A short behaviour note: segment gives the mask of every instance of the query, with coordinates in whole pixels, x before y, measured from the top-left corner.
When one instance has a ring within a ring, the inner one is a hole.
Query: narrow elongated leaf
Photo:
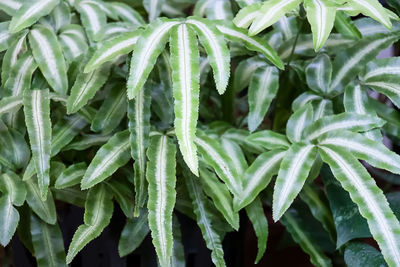
[[[278,173],[281,162],[285,155],[287,151],[277,150],[272,151],[263,153],[257,157],[255,161],[249,167],[244,174],[243,189],[242,195],[240,199],[235,199],[235,209],[239,210],[251,203],[258,195],[261,191],[265,189],[271,180],[272,177]]]
[[[7,50],[4,55],[3,60],[1,73],[2,83],[4,85],[8,78],[12,68],[14,67],[20,55],[27,50],[26,39],[27,33],[28,35],[28,30],[26,30],[19,34],[17,34],[21,36],[17,38],[8,46]]]
[[[160,15],[162,6],[165,1],[166,0],[143,0],[143,5],[146,10],[148,13],[148,18],[150,22],[154,20]]]
[[[235,166],[234,165],[231,158],[227,155],[221,145],[221,144],[207,136],[202,132],[198,131],[199,133],[196,139],[196,143],[198,147],[199,153],[204,159],[206,164],[210,165],[215,171],[219,177],[219,178],[223,180],[231,192],[236,196],[240,196],[241,188],[241,184],[236,169],[231,166]]]
[[[236,68],[235,71],[233,79],[233,85],[236,92],[238,92],[242,90],[249,85],[253,74],[258,68],[263,67],[267,67],[265,60],[259,57],[251,57],[240,62]]]
[[[157,253],[160,265],[164,267],[170,266],[173,246],[172,227],[172,214],[175,203],[176,197],[175,185],[176,181],[176,161],[175,157],[176,153],[176,147],[167,136],[155,136],[151,139],[149,148],[147,151],[148,162],[147,167],[146,177],[149,184],[148,191],[149,198],[147,207],[149,211],[148,217],[149,227],[151,231],[153,244]]]
[[[314,162],[317,154],[317,148],[313,145],[309,145],[301,143],[297,143],[292,145],[286,154],[281,164],[280,168],[274,189],[273,200],[273,217],[276,222],[289,207],[302,188]]]
[[[198,224],[200,228],[207,247],[211,250],[211,257],[214,264],[218,267],[222,267],[226,266],[224,259],[224,255],[221,238],[215,229],[213,225],[212,219],[213,217],[210,208],[209,203],[206,198],[202,189],[194,180],[191,176],[185,177],[186,183],[192,203]]]
[[[118,126],[125,115],[127,110],[126,92],[123,84],[118,83],[110,89],[111,91],[107,98],[104,101],[93,119],[91,125],[91,130],[95,132],[100,132],[100,131],[104,134],[109,134]]]
[[[20,177],[16,174],[12,172],[8,172],[1,175],[0,186],[0,190],[4,195],[8,197],[12,205],[19,206],[23,205],[24,201],[25,201],[27,192],[25,186]]]
[[[245,28],[249,27],[251,23],[255,20],[260,13],[259,12],[262,5],[261,3],[253,3],[249,5],[248,5],[240,10],[236,15],[233,21],[235,25],[241,28]]]
[[[55,206],[51,191],[48,192],[47,199],[43,201],[40,194],[39,187],[33,179],[30,179],[26,181],[25,180],[27,192],[26,200],[29,206],[32,210],[37,215],[44,221],[49,224],[55,224],[57,219],[56,214]]]
[[[275,0],[271,0],[264,2],[259,12],[259,13],[253,22],[249,30],[249,35],[255,35],[273,24],[277,21],[288,12],[296,8],[303,0],[289,0],[285,1]]]
[[[332,71],[332,64],[329,57],[325,54],[320,54],[315,58],[314,58],[306,68],[306,75],[307,83],[310,88],[317,93],[327,94],[328,88],[331,81]],[[315,0],[318,1],[320,0]]]
[[[60,0],[38,0],[36,1],[24,1],[22,6],[18,8],[18,10],[12,18],[9,28],[11,33],[15,33],[34,24],[37,20],[51,12],[55,6],[59,4]]]
[[[81,163],[72,164],[66,169],[58,176],[54,186],[55,186],[56,189],[61,189],[79,184],[86,171],[87,167],[87,166],[85,162],[81,162]]]
[[[217,25],[217,29],[222,33],[223,33],[226,38],[232,41],[242,43],[250,50],[262,53],[268,60],[280,69],[284,69],[283,63],[279,57],[277,53],[265,40],[255,37],[248,36],[245,30],[239,28],[229,23],[225,22]]]
[[[68,62],[71,62],[78,58],[81,55],[88,51],[88,45],[86,41],[86,38],[82,38],[82,36],[78,35],[77,35],[75,31],[63,30],[68,28],[63,26],[61,34],[59,34],[58,38],[63,51],[64,55]],[[72,26],[72,24],[70,24],[66,26]]]
[[[336,12],[336,5],[333,1],[325,0],[306,0],[305,5],[307,14],[307,18],[311,26],[313,37],[314,47],[315,51],[319,51],[321,49],[328,38],[331,31],[334,25],[335,18]]]
[[[332,81],[330,85],[329,92],[335,93],[336,92],[342,92],[347,84],[356,76],[366,63],[375,58],[381,50],[387,47],[400,38],[398,33],[390,33],[388,34],[380,34],[365,38],[357,43],[354,47],[344,50],[337,55],[333,63],[333,74]]]
[[[24,91],[24,96],[23,100],[24,106],[25,119],[29,137],[35,169],[38,176],[38,181],[40,193],[43,200],[46,199],[48,188],[50,181],[49,175],[50,167],[51,143],[52,133],[50,115],[50,105],[49,90],[28,90]]]
[[[111,190],[113,194],[114,198],[119,205],[124,214],[127,218],[133,218],[134,201],[133,196],[133,188],[131,187],[131,183],[126,179],[115,179],[106,182],[107,185]]]
[[[134,167],[134,172],[135,180],[134,178],[135,192],[135,210],[134,212],[135,216],[139,216],[139,208],[143,207],[144,204],[147,197],[146,190],[146,180],[145,176],[146,170],[146,150],[149,144],[150,122],[150,107],[151,103],[150,92],[150,88],[146,84],[142,91],[140,90],[134,100],[130,100],[128,104],[128,113],[130,138],[131,156],[135,160]]]
[[[313,140],[317,138],[323,134],[331,131],[342,130],[346,130],[360,132],[367,131],[379,127],[384,126],[385,122],[377,117],[376,116],[362,115],[354,113],[349,113],[347,112],[339,114],[325,117],[318,120],[313,123],[307,128],[305,130],[303,134],[304,137],[309,140]]]
[[[6,113],[14,112],[19,110],[23,103],[23,97],[21,96],[11,96],[9,97],[5,97],[0,100],[0,115],[2,115]]]
[[[288,139],[293,143],[298,142],[302,140],[303,132],[312,122],[313,118],[313,109],[311,104],[308,104],[304,106],[295,111],[295,112],[290,118],[287,123],[286,130],[286,134]]]
[[[87,103],[104,84],[107,81],[110,70],[110,65],[105,65],[89,73],[80,73],[71,89],[71,93],[67,101],[67,114],[75,113],[80,109],[87,104]]]
[[[336,148],[334,150],[320,145],[320,153],[323,160],[329,164],[335,177],[339,180],[345,190],[349,192],[351,198],[357,205],[362,216],[367,219],[368,224],[372,234],[381,249],[385,259],[389,266],[395,266],[400,264],[400,246],[399,242],[400,224],[393,213],[383,193],[376,184],[369,174],[364,168],[361,163],[357,161],[354,157],[342,149]]]
[[[62,27],[71,23],[71,11],[69,6],[66,2],[62,2],[54,8],[50,15],[52,23],[53,22],[55,30],[58,31]]]
[[[150,231],[148,224],[148,215],[147,211],[142,211],[139,217],[131,219],[127,219],[127,221],[121,233],[121,236],[119,240],[118,246],[118,250],[120,257],[124,257],[132,252],[137,248],[138,248]]]
[[[7,245],[8,245],[15,232],[19,222],[20,217],[18,211],[14,208],[12,203],[10,197],[6,195],[5,195],[1,197],[0,198],[0,226],[1,224],[0,231],[0,244],[5,247]]]
[[[245,156],[241,148],[238,144],[238,143],[228,138],[223,138],[222,136],[221,141],[221,143],[222,147],[231,158],[232,160],[233,166],[230,167],[236,169],[237,174],[238,174],[241,178],[248,166]]]
[[[164,48],[168,40],[168,33],[171,28],[179,23],[177,21],[162,19],[156,19],[153,23],[149,24],[145,30],[142,33],[135,46],[135,49],[132,55],[129,78],[127,86],[128,98],[131,99],[135,97],[140,89],[141,90],[151,71],[158,57]]]
[[[219,181],[215,174],[211,172],[204,168],[200,168],[200,180],[206,194],[213,200],[215,207],[219,210],[230,225],[235,229],[239,229],[239,217],[238,213],[233,210],[233,201],[229,191],[224,184]]]
[[[33,248],[35,253],[34,254],[37,262],[37,266],[50,267],[67,266],[65,262],[65,252],[62,234],[58,224],[51,225],[44,222],[34,214],[31,214],[30,232],[31,232]]]
[[[184,249],[182,241],[182,234],[180,225],[178,219],[176,215],[174,215],[173,218],[173,239],[174,237],[173,244],[173,253],[171,259],[171,264],[172,266],[181,267],[185,267],[186,265],[185,258]]]
[[[61,94],[66,94],[68,87],[68,83],[66,69],[66,64],[63,56],[61,47],[54,32],[45,26],[35,25],[29,34],[29,41],[32,51],[33,56],[41,71],[46,80],[53,89],[57,92]]]
[[[400,174],[400,156],[386,148],[383,144],[374,141],[360,134],[346,131],[341,131],[337,132],[331,132],[324,135],[319,138],[318,141],[319,144],[335,149],[335,147],[340,147],[352,153],[356,158],[361,159],[366,161],[373,166],[378,168],[385,169],[393,173]]]
[[[6,13],[11,16],[14,16],[16,13],[21,7],[23,5],[22,0],[0,0],[0,10],[4,11]]]
[[[362,35],[359,30],[351,19],[345,12],[341,11],[337,11],[336,13],[335,22],[334,24],[337,31],[344,36],[352,37],[356,38],[361,39]]]
[[[106,62],[111,61],[118,57],[118,56],[126,54],[132,51],[142,31],[140,30],[136,30],[134,31],[125,33],[115,38],[114,38],[107,42],[101,44],[100,48],[95,52],[85,67],[84,72],[87,73],[92,71],[102,64]]]
[[[198,166],[197,149],[194,142],[196,134],[196,129],[198,117],[199,103],[199,54],[196,36],[193,30],[184,23],[171,30],[171,40],[170,42],[173,85],[175,120],[174,124],[180,150],[186,163],[191,171],[198,177]]]
[[[85,1],[81,1],[77,6],[77,10],[80,14],[80,17],[84,28],[88,36],[89,40],[96,42],[101,40],[103,36],[103,31],[106,25],[107,21],[106,15],[104,11],[96,2]]]
[[[73,142],[68,145],[64,148],[63,147],[63,151],[68,150],[76,150],[80,151],[95,146],[100,146],[107,142],[110,138],[110,135],[96,135],[92,134],[94,135],[85,135],[80,138],[78,138]]]
[[[109,223],[113,213],[113,209],[112,194],[108,190],[105,185],[101,184],[89,190],[85,204],[84,224],[80,225],[74,234],[70,245],[68,251],[66,259],[67,264],[70,264],[79,251],[83,249],[88,243],[99,236],[103,230]]]
[[[255,261],[256,265],[261,259],[265,252],[267,247],[268,231],[268,222],[264,214],[264,210],[260,198],[257,197],[251,204],[246,207],[246,212],[253,226],[253,228],[257,237],[258,250],[257,255]]]
[[[376,20],[383,24],[386,27],[390,29],[392,28],[392,24],[389,17],[387,12],[386,12],[384,7],[378,2],[380,1],[370,0],[351,0],[350,5],[354,7],[358,10],[363,14],[367,16],[371,17]]]
[[[222,94],[224,93],[228,84],[230,73],[230,55],[229,50],[224,40],[223,35],[211,22],[205,19],[191,17],[187,19],[186,23],[190,24],[195,30],[199,38],[202,45],[205,49],[207,53],[210,64],[213,70],[216,87],[219,93]]]
[[[126,129],[125,131],[119,132],[109,139],[109,141],[98,150],[95,156],[91,162],[81,182],[81,189],[87,189],[102,181],[110,176],[120,167],[124,165],[128,162],[130,158],[129,151],[130,146],[129,141],[129,133]]]
[[[16,61],[15,65],[11,69],[8,75],[8,78],[4,86],[4,94],[10,96],[18,96],[22,95],[23,91],[30,89],[31,81],[33,73],[36,69],[37,65],[34,59],[30,53],[26,53],[26,54]]]
[[[141,16],[138,12],[133,9],[128,5],[121,2],[111,2],[110,5],[114,12],[119,18],[123,20],[131,23],[135,25],[141,25],[145,23],[144,19]]]
[[[275,97],[278,91],[279,85],[279,74],[278,70],[274,67],[267,67],[265,68],[260,68],[256,70],[252,77],[249,88],[248,94],[249,108],[249,112],[248,123],[250,132],[252,132],[258,128],[267,113],[267,112],[272,101]]]
[[[290,144],[286,136],[272,131],[270,130],[262,130],[264,131],[259,131],[254,133],[250,135],[246,138],[246,141],[256,146],[260,146],[264,148],[269,150],[280,149],[285,149],[289,148]]]

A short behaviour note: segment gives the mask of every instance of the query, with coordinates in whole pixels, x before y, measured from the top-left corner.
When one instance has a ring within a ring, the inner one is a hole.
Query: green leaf
[[[168,41],[168,34],[171,28],[180,23],[174,20],[158,19],[147,26],[147,28],[142,32],[140,37],[138,40],[132,55],[129,77],[127,87],[128,98],[133,99],[142,88],[156,62],[157,57],[159,56],[164,49],[165,45]]]
[[[107,42],[101,43],[100,47],[96,51],[91,58],[85,67],[84,72],[87,73],[92,71],[99,67],[102,64],[106,62],[111,61],[115,59],[119,56],[130,53],[134,48],[137,41],[140,38],[141,30],[135,30],[135,31],[122,34],[118,37],[114,38]]]
[[[302,138],[304,130],[312,124],[313,118],[313,109],[311,104],[308,104],[304,106],[295,111],[294,113],[289,119],[287,123],[286,129],[286,133],[287,137],[292,143],[299,142],[303,139]]]
[[[148,214],[146,210],[143,210],[140,214],[140,216],[136,218],[131,219],[127,219],[127,221],[121,233],[121,236],[119,240],[118,247],[118,251],[121,258],[133,252],[137,248],[138,248],[150,231],[148,224]]]
[[[113,213],[113,209],[112,194],[108,190],[105,185],[101,184],[89,190],[85,204],[84,224],[80,225],[74,234],[70,245],[68,251],[66,259],[67,264],[70,264],[76,255],[91,241],[99,236],[103,230],[110,222]]]
[[[52,267],[67,266],[65,262],[65,253],[63,239],[61,231],[58,224],[51,225],[44,222],[35,215],[31,213],[31,220],[30,227],[35,259],[36,257],[37,266]]]
[[[246,171],[245,170],[243,181],[243,189],[240,200],[235,198],[235,209],[239,210],[251,203],[257,196],[261,191],[265,189],[271,180],[273,176],[278,173],[281,162],[285,155],[287,151],[278,150],[274,150],[269,152],[265,152],[259,155]]]
[[[92,121],[91,126],[91,130],[95,132],[100,132],[100,130],[102,134],[108,134],[112,132],[120,123],[126,114],[127,108],[126,93],[123,84],[118,83],[110,89],[111,91],[100,107],[98,111]]]
[[[81,20],[83,27],[84,27],[89,39],[93,42],[100,41],[103,37],[103,31],[106,25],[107,21],[106,15],[104,11],[97,2],[93,1],[94,2],[88,1],[82,1],[77,4],[76,8],[80,15]]]
[[[23,97],[21,96],[11,96],[9,97],[3,97],[0,101],[0,115],[2,115],[6,113],[15,112],[19,110],[23,103]]]
[[[397,85],[400,81],[400,69],[398,64],[400,62],[398,57],[394,57],[392,58],[388,58],[375,60],[367,64],[367,66],[364,72],[360,77],[362,84],[372,89],[389,97],[392,102],[397,106],[400,106],[400,87]]]
[[[179,222],[177,217],[175,214],[173,217],[173,239],[174,237],[173,244],[173,252],[171,260],[171,265],[175,267],[185,267],[186,265],[185,258],[184,249],[182,241],[182,235]]]
[[[252,77],[248,91],[249,112],[248,123],[250,132],[255,131],[262,122],[269,109],[270,105],[272,101],[275,97],[278,91],[279,87],[279,71],[274,67],[267,67],[263,68],[256,70]]]
[[[0,10],[4,11],[7,14],[11,16],[14,16],[16,13],[21,7],[23,5],[22,0],[0,0]]]
[[[77,185],[76,187],[72,187],[60,189],[51,188],[55,199],[68,203],[75,206],[84,208],[86,197],[86,191],[81,191]]]
[[[63,53],[65,57],[68,62],[72,62],[73,61],[83,54],[87,52],[88,48],[86,37],[82,28],[83,27],[73,24],[69,24],[61,28],[60,33],[58,37]]]
[[[344,189],[349,192],[351,198],[358,206],[360,213],[367,221],[372,234],[374,238],[377,242],[381,249],[385,259],[389,266],[394,266],[400,263],[400,246],[399,242],[400,224],[390,208],[388,203],[382,192],[360,162],[354,157],[344,150],[338,148],[332,149],[321,145],[319,151],[323,160],[329,164],[334,175],[339,181]]]
[[[71,93],[67,101],[67,114],[75,113],[87,104],[87,103],[96,93],[104,84],[107,80],[110,72],[110,65],[105,65],[89,73],[80,73],[71,89]]]
[[[365,64],[375,58],[379,52],[399,39],[399,33],[389,33],[387,34],[379,34],[365,38],[359,41],[352,47],[338,53],[333,63],[333,77],[328,91],[333,94],[337,94],[343,91],[345,86],[358,74]]]
[[[53,89],[60,94],[66,94],[68,87],[68,82],[67,78],[66,65],[62,52],[61,46],[54,32],[48,28],[44,26],[39,25],[35,25],[30,31],[29,36],[29,41],[32,51],[33,56],[41,71],[46,80]]]
[[[224,255],[221,238],[218,233],[215,229],[213,225],[213,216],[211,210],[210,205],[206,198],[202,189],[196,182],[193,177],[189,174],[185,179],[187,187],[192,203],[195,215],[196,215],[197,223],[201,231],[207,247],[211,250],[211,257],[214,264],[218,267],[225,267]]]
[[[113,11],[121,20],[126,21],[132,24],[137,25],[141,25],[145,23],[145,22],[140,14],[128,5],[121,2],[111,2],[109,5]]]
[[[346,130],[358,132],[362,132],[370,130],[376,128],[381,127],[386,123],[380,119],[375,116],[363,115],[352,113],[345,112],[337,115],[327,116],[316,121],[306,128],[303,134],[304,137],[309,140],[313,140],[326,133],[331,131]]]
[[[33,179],[25,180],[27,192],[26,200],[29,206],[32,210],[37,215],[44,221],[49,224],[55,224],[57,220],[55,206],[51,191],[49,191],[47,195],[47,200],[43,201],[40,194],[39,188],[37,184]]]
[[[70,150],[76,150],[81,151],[94,146],[100,146],[107,142],[110,138],[110,135],[85,134],[84,136],[76,138],[75,141],[66,146],[63,150],[63,151]]]
[[[130,182],[127,181],[127,179],[115,179],[106,182],[108,186],[111,190],[114,196],[114,198],[118,203],[125,216],[128,218],[132,218],[134,213],[133,210],[134,208],[133,189]]]
[[[99,149],[89,165],[83,178],[81,182],[81,189],[87,189],[99,183],[105,179],[109,177],[119,168],[124,165],[129,161],[130,157],[129,151],[130,147],[129,140],[129,133],[126,129],[125,131],[119,132],[109,139],[109,141]]]
[[[8,245],[16,230],[20,217],[18,211],[14,208],[10,198],[6,195],[0,197],[0,226],[1,224],[0,231],[0,244],[4,247]]]
[[[267,219],[264,214],[264,210],[260,198],[257,197],[251,204],[246,207],[246,212],[253,226],[253,228],[257,237],[258,252],[255,261],[255,265],[259,262],[263,256],[265,252],[267,247],[268,233],[268,223]]]
[[[347,266],[351,267],[374,266],[387,266],[382,255],[378,250],[371,246],[367,244],[358,242],[350,242],[346,247],[344,254],[344,259]]]
[[[372,0],[352,0],[348,3],[353,7],[358,11],[359,11],[366,16],[370,17],[378,21],[390,30],[392,28],[392,24],[388,15],[384,7],[378,2],[380,1]]]
[[[248,5],[240,10],[236,15],[233,21],[235,25],[241,28],[245,28],[249,27],[252,22],[256,19],[259,14],[260,8],[262,7],[262,3],[253,3],[249,5]]]
[[[306,180],[317,155],[317,149],[314,145],[310,145],[302,143],[297,143],[292,145],[286,154],[281,163],[277,179],[275,184],[273,198],[273,217],[276,222],[289,207],[302,188]]]
[[[71,11],[69,6],[66,2],[62,2],[54,8],[50,15],[52,23],[53,22],[55,30],[59,31],[61,27],[71,24]]]
[[[241,61],[237,66],[233,77],[233,85],[235,92],[237,92],[241,91],[250,84],[251,79],[254,72],[261,67],[266,67],[268,66],[265,61],[265,60],[260,57],[256,56],[258,57],[251,57]]]
[[[250,135],[246,138],[246,141],[256,146],[260,146],[268,150],[281,149],[285,149],[289,148],[290,144],[286,136],[275,132],[270,130],[262,130],[264,131],[259,131],[254,133]]]
[[[234,42],[241,43],[245,45],[247,49],[261,53],[273,64],[280,69],[284,69],[284,66],[276,51],[264,40],[260,38],[256,37],[252,37],[247,35],[246,31],[237,27],[231,23],[226,22],[222,22],[219,24],[217,24],[217,28],[220,32],[224,34],[225,38]]]
[[[198,177],[198,166],[197,149],[195,144],[196,128],[198,118],[199,102],[199,54],[197,41],[195,33],[192,29],[185,24],[182,24],[171,30],[171,38],[170,43],[173,86],[175,120],[174,124],[175,132],[183,158],[190,170]]]
[[[331,31],[334,25],[335,18],[337,5],[334,1],[324,0],[305,0],[305,6],[307,14],[307,18],[310,24],[313,35],[313,39],[314,47],[315,51],[319,51],[323,46],[328,38]]]
[[[259,10],[259,14],[257,16],[254,20],[249,30],[249,35],[255,35],[259,33],[279,20],[283,16],[288,12],[298,7],[302,0],[289,0],[285,1],[277,0],[269,0],[271,1],[264,2],[262,6]]]
[[[71,165],[67,168],[58,176],[54,185],[56,189],[62,189],[76,185],[80,183],[82,178],[86,172],[87,166],[85,162],[79,162],[81,163],[76,163]]]
[[[379,143],[368,138],[360,134],[347,131],[339,131],[337,132],[331,132],[326,134],[322,136],[318,139],[318,144],[329,147],[333,149],[336,147],[340,147],[344,149],[353,154],[356,158],[361,159],[366,161],[373,166],[378,168],[387,170],[393,173],[400,174],[400,156],[386,148],[383,144]]]
[[[165,2],[165,0],[143,0],[143,5],[148,14],[148,18],[150,22],[154,20],[160,15],[162,6]]]
[[[359,30],[355,25],[350,16],[348,16],[345,12],[341,11],[337,11],[336,13],[335,22],[334,24],[337,31],[344,36],[353,37],[359,39],[361,39],[362,35]]]
[[[198,130],[198,135],[196,139],[196,145],[197,143],[199,153],[202,157],[207,165],[211,166],[216,172],[220,179],[222,179],[232,193],[236,196],[240,196],[241,186],[240,179],[232,161],[232,159],[227,155],[219,142],[205,135],[206,134]]]
[[[32,153],[35,169],[38,176],[39,188],[42,199],[45,200],[47,195],[48,187],[50,182],[49,177],[50,166],[51,144],[52,133],[50,115],[50,105],[49,90],[39,90],[28,90],[24,91],[24,98],[23,98],[25,118],[27,128],[29,136]]]
[[[230,73],[230,53],[228,48],[224,40],[223,34],[220,32],[212,22],[206,19],[199,18],[193,17],[189,17],[186,21],[196,32],[199,37],[200,42],[206,51],[208,56],[209,62],[213,70],[216,87],[219,94],[223,94],[227,87],[229,79]]]
[[[25,53],[22,57],[18,59],[12,67],[8,75],[7,80],[4,85],[4,95],[11,96],[18,96],[22,95],[24,91],[30,89],[32,76],[37,67],[37,65],[34,59],[30,53]],[[4,65],[4,60],[3,63]]]
[[[59,4],[60,0],[37,0],[33,1],[24,1],[22,6],[19,7],[18,10],[12,17],[9,28],[11,33],[15,33],[20,31],[34,24],[38,20],[42,17],[49,14],[53,9],[53,8]]]
[[[221,213],[229,224],[235,229],[239,229],[239,215],[233,208],[233,200],[231,196],[229,191],[224,184],[220,182],[216,175],[205,168],[200,168],[200,181],[204,189],[206,194],[212,199],[215,206]]]
[[[328,55],[324,54],[320,54],[312,60],[306,67],[306,75],[307,83],[310,89],[319,94],[326,94],[328,91],[329,85],[331,81],[332,71],[332,64]]]
[[[146,170],[146,150],[149,144],[150,122],[150,115],[151,117],[150,108],[151,103],[150,90],[150,86],[145,85],[143,89],[139,91],[135,99],[128,101],[128,114],[129,124],[128,124],[130,135],[131,156],[135,161],[134,168],[135,201],[135,216],[139,216],[139,208],[143,207],[147,198],[146,189],[146,180],[145,176]]]
[[[149,212],[148,219],[152,237],[152,241],[157,253],[160,265],[164,267],[170,266],[173,246],[172,225],[172,214],[176,198],[175,183],[176,185],[176,147],[168,137],[164,135],[162,136],[155,136],[151,138],[149,148],[147,151],[148,162],[146,176],[148,183],[148,194],[149,198],[147,207]]]

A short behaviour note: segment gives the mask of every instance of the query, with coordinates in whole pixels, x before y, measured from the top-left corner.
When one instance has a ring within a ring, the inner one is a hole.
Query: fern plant
[[[0,123],[0,244],[7,247],[15,234],[36,259],[38,266],[66,266],[111,223],[116,204],[127,219],[118,243],[119,256],[125,257],[137,249],[150,233],[159,266],[185,266],[185,249],[178,217],[185,216],[196,221],[214,264],[226,267],[223,240],[228,233],[242,230],[249,221],[257,237],[258,250],[255,263],[260,262],[268,249],[268,216],[271,207],[273,222],[282,225],[315,266],[400,266],[400,194],[391,186],[400,184],[400,157],[396,152],[400,136],[400,60],[396,57],[382,58],[379,52],[396,44],[400,38],[399,3],[393,0],[383,7],[377,0],[236,0],[145,0],[137,3],[95,0],[0,0],[0,46],[1,58]],[[84,215],[71,240],[65,240],[58,222],[59,202],[84,208]],[[355,239],[371,237],[376,241],[376,248]]]

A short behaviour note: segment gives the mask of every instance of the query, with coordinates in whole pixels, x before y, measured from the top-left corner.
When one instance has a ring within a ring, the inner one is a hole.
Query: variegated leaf
[[[4,11],[7,14],[13,17],[22,6],[23,4],[22,0],[0,0],[0,10]]]
[[[101,44],[100,48],[96,51],[87,64],[84,71],[87,73],[94,70],[107,61],[111,61],[121,55],[127,54],[132,51],[139,37],[140,39],[141,30],[137,30],[125,33],[115,38],[114,38],[107,42]]]
[[[246,136],[246,141],[256,146],[260,146],[268,150],[281,149],[285,149],[289,148],[290,144],[286,136],[275,132],[270,130],[262,130],[264,131],[259,131],[252,134],[247,137]]]
[[[277,68],[273,67],[266,67],[264,68],[260,68],[256,70],[252,77],[249,87],[248,92],[249,111],[248,120],[248,125],[250,132],[255,131],[262,122],[269,109],[270,105],[272,101],[275,97],[278,91],[279,85],[279,73]]]
[[[139,210],[145,203],[147,196],[146,192],[147,188],[145,175],[146,171],[146,150],[149,144],[150,122],[150,107],[151,103],[150,90],[149,86],[145,85],[143,89],[139,91],[135,99],[129,101],[128,106],[128,113],[130,137],[131,155],[135,161],[134,166],[135,204],[134,216],[139,216]]]
[[[289,119],[287,123],[286,130],[286,134],[288,139],[293,143],[300,142],[302,139],[304,129],[305,129],[312,123],[313,119],[313,109],[311,104],[310,103],[295,111],[294,113]]]
[[[68,87],[68,83],[66,69],[66,64],[63,56],[61,47],[54,32],[45,26],[35,25],[29,34],[29,41],[32,51],[33,56],[41,71],[46,80],[53,89],[57,92],[61,94],[66,94]]]
[[[349,1],[350,6],[354,7],[356,10],[367,16],[371,17],[376,20],[383,24],[386,27],[390,29],[392,28],[392,24],[388,15],[384,8],[379,2],[380,1],[372,0],[353,0]]]
[[[86,199],[85,205],[84,224],[80,225],[74,234],[68,250],[68,253],[66,259],[67,264],[70,264],[79,251],[83,249],[88,243],[99,236],[103,230],[109,223],[113,213],[112,193],[108,190],[104,184],[101,184],[91,189],[90,189]]]
[[[35,169],[38,176],[39,188],[41,197],[44,201],[47,195],[48,187],[50,182],[49,177],[50,166],[51,144],[52,135],[50,115],[50,105],[49,90],[37,90],[25,90],[23,99],[25,119],[30,141]]]
[[[314,145],[301,143],[297,143],[292,145],[286,154],[280,166],[280,168],[274,189],[273,200],[273,217],[275,221],[279,220],[280,218],[290,206],[295,198],[301,190],[308,176],[317,155],[317,149]]]
[[[56,189],[63,189],[69,187],[71,187],[80,183],[82,178],[86,172],[87,166],[85,162],[81,162],[79,163],[73,164],[69,166],[69,167],[62,171],[62,173],[58,176],[54,185]]]
[[[151,139],[149,148],[147,151],[148,162],[147,167],[146,177],[149,185],[148,190],[148,194],[149,198],[147,207],[149,212],[148,217],[149,227],[151,231],[152,240],[158,256],[159,262],[162,267],[171,266],[171,259],[173,246],[172,225],[172,214],[175,203],[176,197],[175,185],[176,181],[176,158],[176,147],[168,137],[164,135],[162,136],[155,136]]]
[[[298,7],[302,0],[288,0],[284,1],[278,0],[270,0],[263,3],[258,15],[254,20],[249,30],[249,35],[255,35],[259,33],[263,30],[272,25],[288,12]]]
[[[15,33],[20,31],[25,28],[29,27],[42,17],[50,13],[53,9],[53,8],[59,4],[60,0],[36,0],[32,1],[24,1],[22,5],[18,9],[18,10],[12,18],[9,28],[11,33]],[[15,1],[10,1],[13,2]]]
[[[21,58],[17,60],[15,64],[11,69],[8,75],[8,78],[4,86],[4,95],[13,96],[19,96],[23,94],[23,91],[30,89],[32,76],[37,67],[37,65],[34,59],[30,53],[25,53]]]
[[[303,137],[309,140],[313,140],[326,133],[331,131],[340,130],[346,130],[360,132],[366,131],[383,126],[385,122],[377,117],[366,115],[362,115],[354,113],[349,113],[345,112],[347,113],[343,113],[322,118],[316,121],[306,128],[303,134]]]
[[[45,222],[49,224],[55,224],[57,220],[57,216],[54,201],[50,190],[47,195],[47,198],[44,202],[41,197],[41,193],[37,184],[34,179],[30,179],[25,181],[26,188],[27,190],[26,201],[29,206],[34,213],[38,216]]]
[[[23,97],[21,96],[12,96],[8,97],[5,97],[0,100],[0,115],[2,115],[6,113],[18,111],[21,106],[22,106],[23,102]]]
[[[270,181],[272,177],[278,173],[279,168],[280,164],[286,153],[286,151],[282,150],[274,150],[269,152],[265,152],[259,155],[246,171],[245,171],[243,180],[243,184],[242,199],[234,199],[235,209],[239,210],[248,205],[257,197],[260,192],[266,188]]]
[[[191,171],[198,177],[198,164],[197,149],[195,143],[197,120],[198,120],[199,100],[199,54],[197,41],[195,33],[192,29],[185,24],[182,24],[172,30],[170,43],[171,55],[171,61],[173,85],[175,120],[174,124],[180,150],[186,163]]]
[[[154,20],[160,15],[162,6],[165,1],[166,0],[143,0],[143,5],[146,10],[148,14],[148,19],[150,22]]]
[[[84,27],[89,39],[93,42],[100,41],[103,37],[103,31],[106,25],[107,21],[106,14],[102,8],[95,2],[87,1],[85,0],[80,2],[77,6],[77,11],[79,12],[83,27]]]
[[[225,92],[228,82],[230,74],[230,55],[229,50],[224,40],[223,35],[216,27],[212,22],[205,19],[197,18],[193,17],[189,17],[186,21],[186,23],[190,24],[195,30],[198,36],[199,36],[200,42],[205,49],[207,53],[210,64],[213,70],[217,91],[221,94]]]
[[[336,5],[334,1],[326,0],[305,0],[305,5],[307,14],[307,18],[311,26],[313,37],[314,47],[315,51],[319,51],[321,49],[328,38],[331,31],[334,25],[335,18],[336,12]]]
[[[262,8],[262,3],[256,2],[258,3],[253,3],[241,9],[236,15],[233,21],[235,25],[241,28],[245,28],[249,27],[252,22],[258,17],[261,6]]]
[[[312,60],[307,66],[305,72],[306,70],[306,78],[309,88],[319,94],[327,94],[328,90],[331,80],[332,74],[332,64],[329,57],[325,54],[320,54]],[[318,1],[320,0],[315,0]]]
[[[133,9],[128,5],[121,2],[111,2],[109,5],[113,10],[116,15],[121,19],[128,22],[138,26],[144,24],[145,22],[139,13]]]
[[[158,19],[147,26],[147,27],[142,33],[135,46],[135,49],[132,55],[129,77],[127,87],[128,98],[132,100],[142,88],[150,73],[158,57],[164,48],[168,40],[168,34],[171,28],[179,23],[179,22],[172,20]]]
[[[84,176],[81,182],[81,189],[87,189],[99,183],[110,176],[120,167],[124,165],[128,162],[130,158],[129,151],[130,146],[129,141],[129,133],[126,129],[125,131],[119,132],[109,139],[109,141],[99,149],[88,167]]]
[[[364,167],[351,155],[344,150],[338,148],[332,149],[324,146],[320,146],[320,153],[323,160],[328,163],[334,175],[339,181],[344,189],[349,192],[351,198],[357,205],[362,216],[367,219],[368,224],[372,234],[381,249],[385,259],[389,266],[393,266],[400,265],[400,245],[399,241],[400,225],[396,217],[393,213],[383,193],[376,184]]]

